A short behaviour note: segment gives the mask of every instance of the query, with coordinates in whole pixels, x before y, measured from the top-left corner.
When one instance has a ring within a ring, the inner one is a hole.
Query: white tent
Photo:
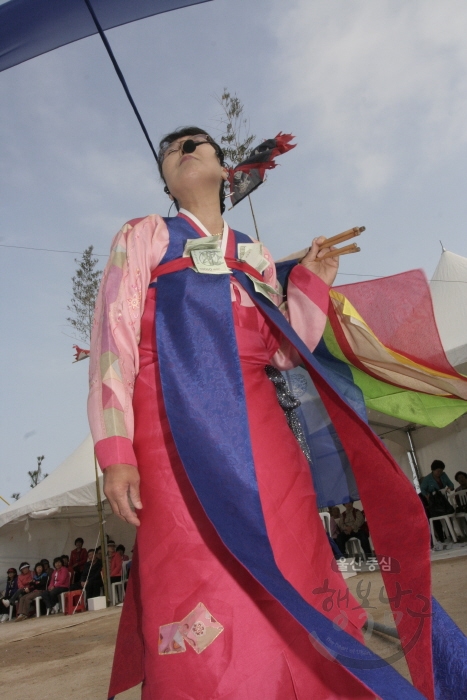
[[[443,249],[441,257],[430,284],[436,320],[444,348],[451,364],[462,374],[467,374],[467,258],[450,252]]]
[[[4,572],[11,566],[17,568],[21,561],[27,560],[32,566],[43,557],[52,561],[54,557],[69,553],[73,549],[75,537],[83,537],[86,548],[95,547],[98,538],[99,530],[93,445],[89,435],[80,446],[58,467],[43,481],[0,514],[0,581],[6,576]],[[104,501],[104,508],[107,534],[118,543],[124,544],[129,553],[134,542],[135,528],[125,523],[111,513],[108,503]],[[99,479],[102,499],[102,474]]]
[[[420,472],[422,477],[430,473],[431,463],[436,459],[442,460],[446,466],[445,472],[455,485],[454,476],[458,470],[467,471],[467,462],[465,456],[467,452],[467,418],[465,414],[449,425],[443,428],[436,428],[419,425],[409,424],[401,420],[370,410],[368,414],[370,425],[381,438],[408,478],[412,480],[413,476],[408,453],[412,450],[407,431],[409,431]]]

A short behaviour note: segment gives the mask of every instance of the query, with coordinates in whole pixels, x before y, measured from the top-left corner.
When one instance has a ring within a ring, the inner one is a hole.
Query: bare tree
[[[226,158],[227,163],[230,167],[234,167],[247,158],[251,151],[252,142],[256,138],[254,134],[250,134],[250,126],[249,121],[244,115],[244,106],[240,99],[236,93],[231,93],[225,87],[221,98],[216,98],[223,111],[220,122],[224,130],[221,140],[222,147]]]
[[[83,253],[81,260],[75,259],[78,266],[76,273],[72,278],[72,296],[70,305],[66,308],[71,312],[71,316],[67,318],[68,323],[73,327],[79,340],[89,343],[90,341],[95,303],[102,274],[101,270],[95,269],[99,259],[93,255],[93,247],[91,244]]]
[[[38,485],[38,484],[49,475],[47,473],[43,474],[42,471],[41,466],[44,459],[44,455],[37,457],[37,469],[32,471],[27,471],[30,478],[30,487],[33,488]]]

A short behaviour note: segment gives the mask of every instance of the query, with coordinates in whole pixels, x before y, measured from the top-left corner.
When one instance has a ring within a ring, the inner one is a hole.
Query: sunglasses
[[[159,152],[159,160],[161,164],[164,161],[166,157],[174,153],[182,152],[184,154],[189,154],[194,152],[198,146],[206,143],[212,146],[215,150],[222,165],[224,161],[224,155],[222,149],[214,142],[210,136],[203,134],[199,134],[181,141],[174,142],[162,148]]]
[[[199,134],[201,135],[196,135],[181,141],[174,142],[169,144],[160,150],[159,155],[161,162],[165,160],[165,158],[173,154],[181,151],[184,153],[192,153],[200,145],[206,143],[213,145],[211,141],[207,135]]]

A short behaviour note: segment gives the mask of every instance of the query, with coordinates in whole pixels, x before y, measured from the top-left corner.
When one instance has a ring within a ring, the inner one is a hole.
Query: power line
[[[76,251],[53,249],[41,248],[26,246],[4,244],[0,244],[0,247],[12,248],[16,249],[29,250],[44,252],[49,252],[81,255],[84,251]],[[347,273],[339,272],[338,276],[350,276],[362,278],[381,279],[390,275],[373,275],[354,273]],[[448,280],[432,279],[431,282],[455,283],[457,284],[462,283],[467,284],[467,280]],[[92,254],[97,257],[103,257],[108,258],[110,254],[100,254],[92,252]]]
[[[0,244],[0,247],[3,247],[19,249],[39,251],[48,252],[60,253],[75,254],[81,255],[84,251],[74,251],[53,249],[39,248],[35,247],[12,245],[4,244]],[[99,254],[93,252],[92,254],[98,257],[109,257],[109,254]]]

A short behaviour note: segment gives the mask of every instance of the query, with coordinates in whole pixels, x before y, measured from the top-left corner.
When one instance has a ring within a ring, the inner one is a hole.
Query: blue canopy
[[[67,44],[97,33],[96,27],[84,0],[8,0],[0,6],[0,71],[4,70],[42,54]],[[107,30],[139,19],[212,0],[92,0],[92,6],[103,29]]]

